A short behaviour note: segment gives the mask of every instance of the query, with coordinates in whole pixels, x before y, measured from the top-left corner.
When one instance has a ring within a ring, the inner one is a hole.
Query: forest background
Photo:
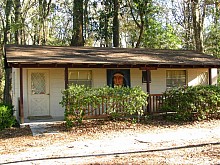
[[[139,47],[156,49],[180,49],[195,50],[209,54],[218,57],[220,56],[220,0],[0,0],[0,40],[1,48],[6,44],[39,45],[72,46],[112,47],[135,48]],[[4,56],[1,52],[0,77],[0,103],[3,98],[3,93],[5,98],[10,92],[10,74],[4,68]],[[6,91],[2,92],[4,85]]]

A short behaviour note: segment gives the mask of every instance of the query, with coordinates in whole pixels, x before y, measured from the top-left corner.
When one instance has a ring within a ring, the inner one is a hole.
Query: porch
[[[102,97],[102,101],[100,105],[99,103],[95,108],[93,106],[89,105],[86,107],[85,114],[85,118],[90,119],[105,118],[109,116],[110,116],[111,111],[114,110],[115,113],[123,116],[126,110],[124,105],[127,104],[124,102],[129,102],[131,101],[129,100],[133,98],[127,98],[126,100],[123,100],[123,103],[118,103],[116,99],[116,101],[111,97]],[[146,104],[147,105],[143,106],[143,110],[144,114],[151,114],[158,113],[162,112],[160,108],[165,100],[165,97],[161,94],[150,94],[147,100],[146,99]]]
[[[111,105],[118,109],[115,110],[119,113],[123,112],[123,108],[121,105],[119,108],[118,103],[114,102],[114,103],[112,102],[110,96],[109,98],[101,99],[103,100],[101,104],[100,104],[95,108],[91,107],[93,106],[88,105],[86,112],[85,118],[90,119],[96,119],[105,118],[109,116],[109,115],[108,111],[109,107],[111,101]],[[161,94],[150,94],[147,101],[149,103],[144,106],[143,108],[144,114],[146,114],[151,113],[149,114],[160,113],[161,111],[161,109],[160,109],[162,105],[165,100],[165,97]],[[58,117],[54,118],[50,116],[51,117],[45,116],[47,117],[46,119],[44,115],[42,118],[40,116],[36,117],[24,119],[24,123],[29,123],[34,120],[39,121],[40,123],[41,119],[43,121],[60,121],[64,120],[64,117]],[[22,105],[20,99],[18,100],[19,106],[19,111],[20,113],[20,109]],[[20,119],[22,115],[19,113],[19,114]]]

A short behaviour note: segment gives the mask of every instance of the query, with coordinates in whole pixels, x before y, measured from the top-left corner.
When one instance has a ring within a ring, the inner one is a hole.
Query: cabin
[[[22,124],[28,120],[35,117],[42,118],[48,117],[53,118],[64,118],[64,108],[58,103],[62,100],[62,95],[61,91],[68,88],[68,84],[83,84],[92,87],[112,86],[117,85],[116,80],[121,85],[130,87],[139,86],[145,91],[149,93],[151,97],[152,104],[148,110],[151,112],[157,111],[152,100],[160,95],[167,90],[177,86],[217,85],[217,69],[220,65],[220,60],[212,56],[194,51],[188,50],[166,50],[135,48],[117,48],[95,47],[71,47],[24,45],[6,45],[4,49],[5,62],[12,72],[12,99],[15,110],[15,114],[17,118]],[[96,116],[102,114],[95,114]]]

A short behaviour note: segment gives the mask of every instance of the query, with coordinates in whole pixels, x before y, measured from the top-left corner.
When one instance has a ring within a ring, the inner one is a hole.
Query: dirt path
[[[82,135],[78,129],[77,132],[61,132],[53,134],[46,133],[42,136],[36,137],[20,137],[19,141],[23,139],[23,144],[18,145],[14,144],[14,150],[8,146],[10,142],[18,140],[17,138],[7,139],[1,139],[1,148],[2,152],[0,156],[0,164],[72,164],[220,164],[220,120],[212,120],[214,121],[200,122],[192,124],[176,126],[157,126],[135,125],[127,126],[126,129],[116,129],[93,131],[89,130],[85,135],[82,128]]]

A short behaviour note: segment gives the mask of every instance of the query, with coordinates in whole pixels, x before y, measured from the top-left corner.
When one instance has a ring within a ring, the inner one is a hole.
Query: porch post
[[[24,123],[24,116],[23,101],[23,69],[24,68],[20,67],[20,104],[18,105],[20,105],[19,109],[20,117],[20,122],[23,123]]]
[[[149,95],[148,100],[147,98],[148,103],[147,108],[147,112],[150,112],[150,100],[151,102],[150,98],[151,100],[150,95],[150,70],[146,70],[146,90]]]
[[[209,85],[212,85],[212,72],[210,67],[208,70],[209,81]]]
[[[68,67],[65,67],[65,74],[64,72],[65,78],[65,89],[69,88],[68,87]]]

